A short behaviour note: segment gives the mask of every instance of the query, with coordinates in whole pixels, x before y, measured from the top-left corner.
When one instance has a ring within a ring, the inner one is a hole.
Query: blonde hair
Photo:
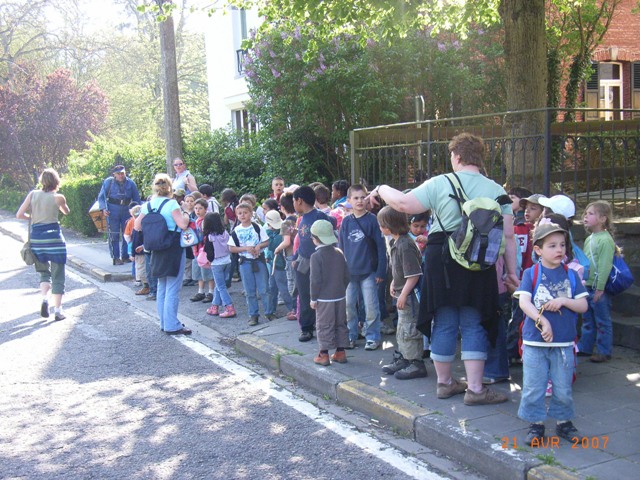
[[[607,217],[604,225],[604,229],[610,233],[613,237],[614,232],[613,217],[613,210],[611,205],[608,201],[604,200],[596,200],[596,201],[589,203],[585,209],[585,213],[591,206],[601,216]]]
[[[153,193],[158,196],[172,198],[173,193],[172,186],[172,181],[170,177],[165,173],[160,173],[155,176],[153,183],[152,188]]]
[[[40,176],[39,181],[42,186],[42,190],[46,192],[54,191],[58,188],[60,183],[60,179],[59,175],[56,170],[51,168],[47,168],[42,172]]]
[[[253,205],[252,210],[257,205],[257,201],[256,196],[250,193],[249,193],[242,195],[242,196],[239,201],[241,203],[249,203]]]

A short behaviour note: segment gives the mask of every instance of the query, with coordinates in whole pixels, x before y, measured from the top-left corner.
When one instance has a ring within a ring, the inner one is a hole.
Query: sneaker
[[[313,336],[312,332],[308,331],[302,331],[299,337],[299,341],[302,342],[307,342],[311,340],[312,340]]]
[[[230,318],[234,317],[238,314],[237,313],[234,306],[232,305],[229,305],[225,306],[224,312],[220,312],[219,317],[222,318]]]
[[[591,356],[589,360],[592,362],[597,363],[602,363],[607,361],[610,360],[610,356],[603,355],[603,354],[596,353]]]
[[[545,424],[539,424],[533,423],[529,425],[529,430],[525,439],[525,443],[530,446],[535,442],[539,445],[541,445],[541,441],[543,440],[545,432]]]
[[[275,314],[267,314],[266,317],[268,321],[272,321],[276,319],[276,318]]]
[[[448,384],[441,383],[437,383],[437,399],[446,399],[458,394],[465,393],[467,386],[466,382],[459,381],[451,377],[451,382]]]
[[[56,312],[54,316],[54,320],[56,321],[60,321],[66,319],[66,316],[61,312]]]
[[[365,346],[365,350],[373,351],[379,348],[379,343],[375,341],[371,340],[367,340]]]
[[[207,312],[206,313],[213,316],[218,316],[219,314],[219,306],[217,305],[211,305],[207,310]]]
[[[150,293],[146,298],[146,300],[151,301],[156,301],[157,298],[155,293]]]
[[[389,325],[385,323],[383,323],[380,328],[380,330],[381,334],[386,335],[390,335],[395,333],[396,332],[396,328],[391,325]]]
[[[314,359],[314,363],[322,366],[326,366],[330,365],[330,358],[328,354],[329,353],[319,353]]]
[[[580,442],[583,437],[575,427],[570,420],[556,425],[556,435],[559,437],[571,442]]]
[[[41,317],[46,318],[48,318],[50,314],[49,309],[49,305],[47,300],[43,300],[41,304],[41,308],[40,313]]]
[[[508,399],[507,395],[488,388],[489,387],[484,387],[480,393],[473,392],[467,388],[464,398],[464,404],[469,406],[482,405],[489,405],[502,403],[507,401]]]
[[[286,317],[288,319],[286,320],[293,321],[297,320],[297,316],[295,311],[291,311],[289,312],[288,313]]]
[[[510,380],[510,377],[483,377],[482,382],[483,385],[491,385],[499,383],[506,382]]]
[[[192,302],[197,302],[202,301],[205,297],[206,295],[203,293],[197,293],[189,299]]]
[[[411,363],[403,357],[395,358],[392,363],[388,364],[382,366],[382,372],[388,375],[392,375],[401,370],[408,367]]]
[[[147,295],[151,292],[150,291],[149,287],[143,287],[143,288],[135,292],[135,295]]]
[[[428,374],[424,362],[421,360],[414,360],[405,368],[395,372],[394,377],[397,379],[402,380],[427,377]]]
[[[211,303],[213,300],[213,294],[211,293],[207,293],[202,301],[202,303]]]
[[[256,315],[252,315],[248,323],[249,326],[253,326],[258,325],[259,321],[259,317]]]
[[[345,349],[352,350],[358,347],[357,346],[355,339],[354,341],[350,340],[345,348]]]
[[[135,288],[136,287],[140,287],[142,286],[142,282],[140,280],[136,280],[134,283]]]
[[[344,351],[336,351],[330,358],[332,362],[343,363],[347,363],[347,359],[346,352]]]
[[[553,394],[553,386],[551,380],[548,380],[548,383],[545,392],[545,397],[551,397]]]

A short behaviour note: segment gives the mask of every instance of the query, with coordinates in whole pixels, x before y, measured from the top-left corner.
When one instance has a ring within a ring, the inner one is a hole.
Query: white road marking
[[[272,382],[249,369],[240,365],[216,351],[192,338],[177,335],[176,339],[196,353],[206,358],[245,382],[246,387],[261,391],[292,408],[370,454],[410,476],[417,479],[426,480],[439,480],[445,478],[430,470],[426,464],[416,459],[408,457],[390,445],[384,443],[370,435],[356,430],[353,426],[341,420],[311,404],[295,396],[289,391],[278,386]]]

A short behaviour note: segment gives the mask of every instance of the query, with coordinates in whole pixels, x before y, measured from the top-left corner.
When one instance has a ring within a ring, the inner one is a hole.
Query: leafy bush
[[[91,219],[88,214],[88,211],[96,200],[102,184],[102,179],[97,178],[87,175],[79,177],[63,177],[60,191],[65,197],[71,212],[60,220],[63,225],[83,234],[88,236],[95,235],[97,231]]]

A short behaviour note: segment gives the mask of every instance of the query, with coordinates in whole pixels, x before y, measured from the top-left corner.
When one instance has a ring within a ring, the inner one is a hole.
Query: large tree
[[[28,71],[28,65],[22,64],[6,85],[0,85],[0,173],[11,178],[23,189],[33,187],[35,177],[42,168],[49,166],[61,170],[66,168],[67,157],[71,149],[83,149],[90,136],[90,132],[99,133],[108,110],[106,99],[100,89],[93,83],[83,86],[77,84],[68,70],[59,69],[41,80],[37,73]]]

